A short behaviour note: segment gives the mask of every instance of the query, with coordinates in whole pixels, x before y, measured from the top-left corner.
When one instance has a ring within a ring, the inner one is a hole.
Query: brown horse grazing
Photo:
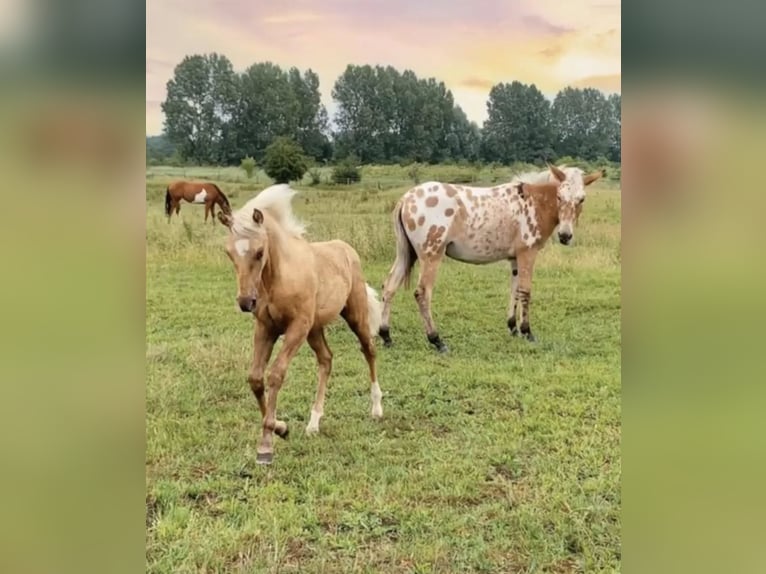
[[[257,449],[256,463],[269,464],[273,457],[273,433],[284,438],[289,434],[286,423],[276,419],[277,396],[282,386],[288,366],[302,344],[306,340],[316,356],[318,364],[318,387],[306,432],[310,434],[319,432],[319,421],[322,416],[326,385],[332,369],[332,354],[325,339],[324,327],[340,315],[356,335],[369,368],[373,419],[382,417],[382,393],[377,379],[374,338],[380,326],[381,305],[374,290],[365,282],[358,254],[351,246],[340,240],[310,243],[304,237],[304,227],[293,215],[290,202],[295,192],[286,184],[268,187],[231,215],[219,213],[218,218],[230,231],[225,249],[236,270],[238,286],[237,302],[242,312],[252,312],[255,317],[254,356],[248,380],[263,415],[263,434]],[[268,377],[268,401],[265,397],[265,370],[276,341],[281,334],[285,337]]]
[[[518,335],[516,309],[520,306],[520,333],[529,340],[534,341],[529,322],[529,308],[533,268],[537,254],[558,226],[558,236],[561,244],[570,244],[585,198],[585,187],[600,178],[603,171],[586,175],[578,168],[560,168],[549,164],[549,170],[515,178],[512,182],[489,188],[472,187],[434,182],[423,183],[407,191],[397,204],[393,216],[397,245],[397,256],[384,285],[382,323],[379,333],[386,347],[392,344],[389,323],[393,296],[403,283],[408,284],[412,268],[417,260],[422,264],[415,297],[424,323],[428,341],[442,353],[448,350],[440,338],[431,313],[431,299],[438,268],[445,256],[471,264],[484,264],[505,260],[510,260],[512,270],[507,325],[513,335]]]
[[[209,182],[199,182],[177,181],[170,184],[166,189],[165,204],[165,212],[169,223],[173,210],[178,216],[180,209],[181,200],[183,199],[190,203],[205,205],[205,222],[207,221],[209,213],[213,218],[214,223],[215,210],[215,205],[218,204],[224,213],[230,215],[232,212],[229,202],[226,196],[216,184]]]

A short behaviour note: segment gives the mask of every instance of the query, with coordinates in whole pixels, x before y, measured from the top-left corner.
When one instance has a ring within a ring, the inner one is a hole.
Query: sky
[[[469,118],[481,125],[486,118],[486,102],[490,88],[496,83],[516,80],[535,85],[549,97],[565,86],[594,87],[608,93],[621,92],[621,11],[619,0],[431,0],[279,0],[147,0],[146,93],[146,135],[161,134],[163,119],[160,105],[166,96],[166,82],[172,78],[174,67],[187,55],[215,52],[228,56],[237,72],[256,62],[271,61],[285,68],[313,69],[320,77],[323,102],[331,115],[337,109],[331,98],[332,85],[348,64],[388,65],[413,71],[420,77],[434,77],[445,83]]]

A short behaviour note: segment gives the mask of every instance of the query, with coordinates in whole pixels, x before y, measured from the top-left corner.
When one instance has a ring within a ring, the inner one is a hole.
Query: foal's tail
[[[165,202],[165,213],[168,217],[168,219],[171,215],[171,206],[172,202],[170,192],[170,187],[169,185],[166,189]]]
[[[366,285],[368,316],[368,324],[370,335],[374,338],[378,333],[382,320],[382,303],[379,301],[377,293],[368,283]]]
[[[417,260],[417,255],[406,233],[402,219],[403,202],[401,200],[395,207],[393,215],[393,221],[396,240],[396,258],[390,271],[386,287],[387,290],[391,289],[395,291],[403,284],[409,288],[412,268]]]
[[[227,197],[217,185],[213,184],[214,187],[218,193],[220,198],[219,203],[222,209],[227,215],[231,215],[232,211]]]

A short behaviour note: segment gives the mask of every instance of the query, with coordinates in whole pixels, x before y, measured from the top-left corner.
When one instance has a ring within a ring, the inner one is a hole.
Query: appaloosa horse
[[[324,327],[340,315],[357,337],[369,368],[373,419],[382,417],[382,393],[377,379],[374,338],[380,326],[381,306],[374,290],[365,282],[359,257],[351,246],[340,240],[310,243],[304,237],[304,227],[293,215],[290,202],[296,191],[282,183],[266,189],[230,216],[219,212],[218,218],[230,231],[225,250],[236,270],[238,287],[237,302],[242,312],[252,312],[255,317],[254,356],[248,380],[263,415],[263,434],[257,449],[257,463],[270,464],[273,457],[273,433],[284,438],[289,434],[286,423],[276,419],[277,396],[282,386],[289,364],[305,340],[312,349],[318,361],[318,387],[306,432],[310,434],[319,432],[319,421],[322,416],[326,385],[331,372],[332,354],[325,339]],[[283,334],[283,344],[268,376],[268,403],[265,397],[265,370],[276,341]]]
[[[517,177],[513,181],[490,188],[471,187],[428,181],[407,191],[396,205],[393,215],[397,246],[396,259],[384,284],[382,324],[379,333],[386,346],[391,346],[390,315],[393,297],[403,283],[408,285],[412,268],[417,260],[421,265],[415,296],[425,328],[428,341],[441,352],[447,351],[431,315],[431,299],[438,268],[445,256],[468,263],[484,264],[505,260],[510,260],[512,270],[507,325],[513,335],[520,334],[531,341],[535,341],[530,328],[529,313],[532,274],[536,256],[558,225],[558,238],[562,244],[569,244],[585,198],[585,188],[603,175],[601,171],[586,175],[579,168],[548,166],[549,170]],[[517,330],[516,308],[520,306],[520,326]]]
[[[165,205],[165,212],[169,223],[173,210],[178,216],[180,209],[180,204],[182,199],[190,203],[206,205],[204,219],[206,223],[209,213],[215,222],[215,205],[218,204],[223,212],[230,215],[232,211],[228,199],[216,184],[208,182],[175,181],[166,188]]]

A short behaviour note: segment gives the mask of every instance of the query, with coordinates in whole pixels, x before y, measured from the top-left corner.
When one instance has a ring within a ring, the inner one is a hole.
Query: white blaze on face
[[[204,203],[207,196],[207,191],[203,188],[199,193],[195,195],[193,203],[198,203],[196,204]]]
[[[234,242],[234,247],[238,255],[242,257],[246,254],[250,247],[249,240],[245,239],[239,239]]]

